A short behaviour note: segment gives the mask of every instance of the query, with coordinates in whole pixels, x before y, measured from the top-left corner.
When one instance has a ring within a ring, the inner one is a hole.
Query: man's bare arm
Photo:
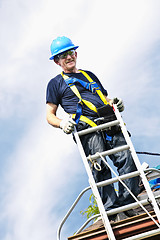
[[[48,123],[52,125],[53,127],[60,128],[67,134],[69,134],[74,131],[74,127],[76,124],[72,118],[67,119],[69,120],[63,119],[63,120],[58,118],[56,115],[57,110],[58,106],[54,104],[50,103],[47,103],[47,119]]]
[[[61,127],[60,126],[60,122],[63,121],[57,117],[56,114],[58,106],[54,104],[50,103],[47,103],[47,120],[49,124],[57,128]]]

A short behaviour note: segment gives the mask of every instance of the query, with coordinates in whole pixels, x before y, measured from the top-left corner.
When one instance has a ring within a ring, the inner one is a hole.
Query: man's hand
[[[119,111],[120,112],[122,112],[124,109],[124,105],[122,99],[118,98],[113,98],[111,101],[112,104],[116,104],[117,108]]]
[[[63,131],[67,134],[69,134],[74,130],[74,126],[76,125],[76,122],[71,118],[67,119],[69,120],[65,120],[65,119],[60,122],[60,128],[64,130]]]

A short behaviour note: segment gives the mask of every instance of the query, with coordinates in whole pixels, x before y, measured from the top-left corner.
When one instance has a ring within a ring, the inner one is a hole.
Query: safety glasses
[[[75,54],[75,50],[73,49],[68,51],[67,51],[63,53],[56,55],[57,60],[61,59],[65,59],[69,54],[71,56]]]

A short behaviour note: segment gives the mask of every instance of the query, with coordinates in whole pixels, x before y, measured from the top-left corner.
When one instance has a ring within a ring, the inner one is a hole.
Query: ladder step
[[[102,152],[101,153],[102,156],[105,157],[103,156],[108,156],[116,153],[119,152],[130,149],[129,145],[124,145],[113,149]],[[96,154],[88,156],[87,159],[88,160],[94,160],[100,158],[100,156],[97,152]]]
[[[97,185],[97,187],[101,187],[114,183],[118,182],[120,180],[116,177],[113,178],[99,182],[95,185]],[[119,176],[120,179],[123,180],[135,177],[140,175],[140,172],[139,171],[135,171],[133,172]]]
[[[119,125],[120,122],[117,120],[113,121],[110,121],[112,122],[102,124],[95,127],[94,127],[80,131],[78,133],[79,137],[80,136],[94,132],[100,130],[110,127],[117,125]]]
[[[139,207],[139,203],[135,202],[133,203],[132,203],[119,207],[118,207],[114,209],[109,210],[106,212],[108,216],[113,215],[118,213],[123,212],[127,210],[134,209],[138,207]],[[148,200],[148,198],[147,198],[143,200],[139,200],[140,203],[145,206],[146,205],[150,203]],[[160,195],[159,194],[158,196],[154,198],[157,200],[160,198]]]

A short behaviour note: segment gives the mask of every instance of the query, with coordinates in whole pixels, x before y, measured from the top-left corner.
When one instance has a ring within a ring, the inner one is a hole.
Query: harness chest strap
[[[86,123],[92,127],[96,127],[97,125],[95,122],[83,115],[81,115],[80,118],[80,120]],[[76,114],[72,114],[72,118],[75,118]]]
[[[97,113],[97,110],[95,106],[90,102],[84,99],[83,100],[77,88],[72,81],[68,81],[68,82],[66,81],[70,78],[62,72],[61,74],[67,84],[71,89],[74,93],[79,99],[80,100],[79,103],[84,103],[88,108]],[[88,124],[92,127],[98,126],[97,125],[97,124],[88,118],[84,116],[79,113],[78,121],[80,120]],[[95,90],[105,105],[109,104],[103,94],[99,88],[96,88]],[[93,81],[87,73],[81,70],[79,70],[88,80],[90,83],[94,83]],[[75,118],[78,113],[79,112],[81,111],[77,109],[77,114],[72,114],[72,118]],[[82,80],[81,82],[83,82]],[[78,82],[78,79],[77,80]]]

